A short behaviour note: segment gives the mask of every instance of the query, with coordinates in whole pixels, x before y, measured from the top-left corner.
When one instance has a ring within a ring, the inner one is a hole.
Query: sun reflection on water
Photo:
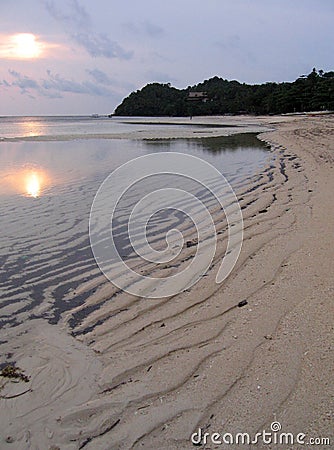
[[[25,185],[26,195],[29,196],[36,198],[40,196],[41,192],[42,182],[41,176],[39,176],[39,174],[35,172],[31,172],[26,175]]]
[[[27,197],[37,198],[43,195],[46,187],[50,186],[50,177],[47,171],[41,167],[31,166],[26,167],[21,167],[6,173],[0,178],[0,194],[13,194],[15,193]]]
[[[45,126],[40,122],[32,120],[28,120],[30,121],[24,121],[19,124],[20,131],[20,135],[27,137],[42,136],[45,132]]]

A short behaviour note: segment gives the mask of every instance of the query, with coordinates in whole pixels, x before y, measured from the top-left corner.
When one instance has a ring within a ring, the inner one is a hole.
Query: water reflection
[[[245,135],[202,139],[204,138],[137,141],[123,140],[90,140],[39,142],[13,142],[0,144],[0,195],[20,195],[36,198],[42,196],[48,191],[48,195],[57,195],[74,183],[83,189],[92,180],[98,186],[113,170],[131,159],[151,152],[172,151],[191,154],[204,159],[213,165],[227,177],[235,175],[241,166],[245,176],[264,161],[267,153],[264,145],[258,140],[254,134]],[[27,124],[34,123],[30,120]]]
[[[22,136],[26,137],[39,136],[43,135],[45,132],[45,126],[40,121],[34,120],[27,120],[23,121],[18,124],[20,129],[21,129],[19,135]]]
[[[256,133],[245,133],[241,134],[227,136],[215,137],[204,138],[190,139],[188,141],[188,146],[192,147],[196,146],[205,152],[214,153],[229,152],[233,152],[237,150],[244,149],[248,149],[261,150],[261,148],[264,152],[266,148],[266,144],[258,139]]]
[[[164,151],[169,151],[172,145],[174,151],[179,148],[182,152],[186,147],[188,151],[197,148],[202,152],[206,152],[219,155],[219,153],[229,152],[233,152],[237,150],[244,149],[265,150],[267,145],[258,139],[256,133],[245,133],[233,135],[216,137],[209,137],[201,138],[203,137],[176,139],[151,139],[143,140],[143,144],[151,151],[157,152]]]
[[[0,277],[1,290],[0,295],[1,326],[14,326],[33,316],[44,317],[52,323],[58,323],[62,313],[83,304],[92,292],[79,288],[84,280],[98,280],[100,276],[90,249],[88,231],[89,215],[94,197],[104,179],[115,169],[131,159],[159,150],[159,146],[149,145],[141,141],[113,140],[87,140],[40,142],[0,142],[0,214],[1,218],[0,253],[1,266]],[[233,151],[213,151],[215,142],[211,139],[202,149],[200,140],[194,139],[188,148],[186,140],[168,140],[169,150],[184,152],[203,158],[221,171],[236,190],[242,194],[247,189],[253,176],[267,159],[267,152],[260,146],[252,148],[252,142],[245,142],[246,148]],[[160,243],[156,240],[169,225],[189,227],[183,214],[166,210],[165,214],[154,216],[148,225],[150,243],[160,249]],[[155,177],[149,177],[145,186],[148,193],[150,188],[179,186],[175,183],[180,176],[168,175],[159,180]],[[120,250],[127,252],[127,241],[123,240],[126,215],[120,209],[115,226]],[[128,199],[131,206],[144,190],[144,185],[134,186],[127,193],[121,206],[126,207]],[[204,201],[205,192],[198,193],[198,186],[190,185],[191,180],[184,179],[178,182],[199,194]],[[101,245],[105,243],[102,234]],[[222,141],[220,148],[225,148]]]
[[[47,171],[40,167],[30,166],[26,166],[15,169],[3,174],[2,181],[0,184],[0,194],[10,194],[15,193],[23,196],[37,198],[43,195],[44,190],[50,183],[50,177]]]
[[[33,171],[26,173],[25,182],[25,187],[26,195],[29,196],[36,198],[40,196],[41,194],[42,189],[43,185],[43,176],[44,175],[39,172]]]

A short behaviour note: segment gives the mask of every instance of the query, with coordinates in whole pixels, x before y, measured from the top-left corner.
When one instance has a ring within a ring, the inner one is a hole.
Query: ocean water
[[[42,136],[55,138],[70,137],[74,135],[78,135],[84,137],[90,134],[100,134],[124,132],[137,130],[139,126],[132,125],[128,126],[120,121],[105,117],[94,118],[89,116],[33,116],[35,117],[24,116],[16,117],[14,116],[0,117],[0,139],[25,138],[34,137],[38,138]]]
[[[0,140],[25,139],[45,140],[52,139],[52,140],[65,139],[112,136],[114,134],[140,132],[146,131],[150,125],[145,122],[142,117],[136,120],[133,118],[111,118],[104,116],[97,117],[85,116],[22,116],[18,117],[12,116],[0,117]],[[189,125],[178,124],[168,125],[176,129],[182,129],[189,126],[196,126],[189,122]],[[164,130],[167,125],[157,124],[153,127],[155,131]]]
[[[0,207],[1,221],[0,244],[0,326],[4,329],[18,324],[30,318],[43,317],[51,323],[57,323],[65,312],[69,312],[86,301],[93,292],[89,289],[78,289],[84,284],[102,276],[93,256],[89,240],[89,216],[93,200],[101,184],[111,172],[133,158],[158,152],[180,152],[199,157],[212,164],[226,177],[238,195],[242,196],[267,168],[270,162],[270,151],[252,134],[236,135],[228,137],[158,140],[105,139],[85,139],[85,134],[97,135],[108,133],[130,132],[143,126],[106,118],[76,117],[19,117],[0,118],[0,171]],[[174,185],[174,179],[156,181],[152,178],[149,187],[135,189],[123,204],[117,230],[117,243],[121,253],[129,257],[129,243],[126,239],[126,215],[147,189],[152,190],[162,185]],[[152,239],[158,246],[168,229],[182,225],[184,229],[191,228],[182,214],[158,215],[149,227]],[[50,141],[32,139],[41,136],[52,137]],[[81,138],[63,140],[74,135]],[[156,129],[156,125],[145,125]],[[103,277],[101,283],[108,283]],[[26,141],[26,136],[33,140]]]

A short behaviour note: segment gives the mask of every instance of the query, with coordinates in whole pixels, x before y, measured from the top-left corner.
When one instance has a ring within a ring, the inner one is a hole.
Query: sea
[[[59,323],[64,315],[84,304],[92,293],[90,289],[79,289],[84,283],[94,287],[94,279],[104,280],[99,283],[110,283],[102,275],[91,249],[89,235],[89,219],[94,198],[105,179],[117,169],[134,158],[159,153],[181,153],[199,158],[211,164],[227,179],[238,197],[242,197],[255,182],[259,183],[270,166],[272,157],[270,151],[253,133],[237,134],[222,137],[166,139],[146,139],[130,138],[151,129],[156,135],[167,126],[163,124],[153,124],[148,118],[136,121],[118,118],[82,116],[16,117],[0,117],[0,215],[1,219],[0,242],[0,329],[16,326],[29,319],[43,318],[53,325]],[[158,248],[160,239],[164,241],[166,232],[183,223],[185,229],[193,227],[181,213],[159,214],[149,229]],[[127,231],[126,215],[143,196],[143,190],[138,189],[131,205],[127,202],[122,211],[116,238],[120,252],[129,258],[129,243],[124,237]],[[167,125],[170,135],[191,126],[177,123]],[[150,189],[158,189],[162,182],[150,180]],[[174,185],[175,180],[163,180],[163,186]],[[74,319],[67,323],[74,328],[77,323]]]

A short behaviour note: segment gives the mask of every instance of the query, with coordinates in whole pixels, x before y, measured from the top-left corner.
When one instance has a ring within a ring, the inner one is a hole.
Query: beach
[[[279,421],[283,432],[303,433],[308,437],[329,437],[333,444],[334,392],[332,381],[333,368],[333,295],[334,249],[333,244],[334,212],[332,204],[334,159],[334,116],[327,114],[294,115],[258,117],[245,116],[192,118],[191,127],[181,128],[178,136],[172,133],[165,124],[156,132],[137,131],[116,135],[116,139],[168,139],[191,137],[213,137],[242,131],[259,133],[259,138],[271,146],[273,158],[267,171],[254,178],[239,201],[243,208],[244,240],[241,254],[231,274],[221,285],[215,283],[216,272],[223,253],[218,251],[211,269],[195,286],[171,298],[141,299],[117,291],[110,283],[101,285],[95,278],[96,290],[84,304],[64,313],[56,325],[39,318],[32,318],[7,331],[3,349],[30,378],[29,382],[12,383],[2,378],[0,421],[0,448],[31,449],[191,449],[191,435],[200,429],[210,433],[228,433],[247,432],[252,436]],[[189,124],[190,119],[154,119],[166,123]],[[216,444],[211,442],[202,448],[237,448],[226,443]],[[87,291],[95,287],[88,279],[78,288]],[[276,445],[269,446],[260,442],[255,448],[283,448]],[[74,316],[81,318],[71,326]],[[324,444],[316,448],[330,448]]]

